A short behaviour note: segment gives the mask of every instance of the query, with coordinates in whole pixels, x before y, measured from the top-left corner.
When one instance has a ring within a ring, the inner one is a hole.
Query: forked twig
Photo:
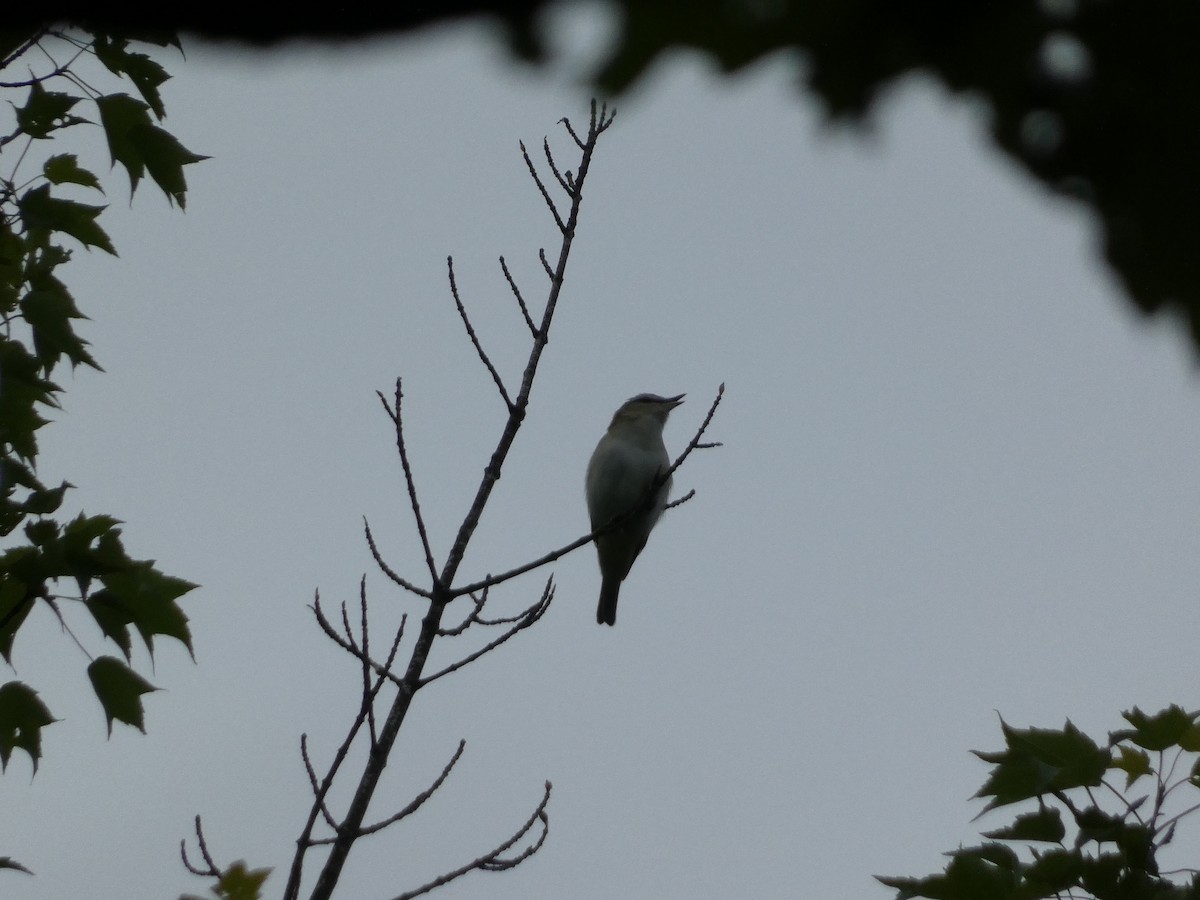
[[[507,266],[506,261],[502,255],[499,260],[503,273],[517,302],[525,322],[532,336],[536,339],[538,336],[538,330],[531,317],[527,306],[520,291],[515,282]]]
[[[549,168],[564,191],[569,195],[573,195],[573,183],[568,183],[560,173],[558,169],[549,146],[548,138],[544,138],[543,143],[544,152]]]
[[[725,384],[721,383],[714,399],[701,425],[692,439],[666,472],[660,475],[659,482],[664,482],[672,476],[694,450],[716,448],[723,445],[719,442],[700,443],[700,439],[708,427],[723,396],[725,389]]]
[[[546,781],[543,798],[528,820],[509,839],[489,853],[412,891],[406,892],[397,896],[392,900],[409,900],[427,893],[474,870],[487,871],[502,871],[514,868],[536,853],[542,846],[548,834],[548,816],[546,811],[552,788],[551,782]],[[534,826],[539,820],[542,824],[542,831],[537,840],[514,857],[503,859],[502,855],[520,841]]]
[[[373,825],[362,828],[359,832],[360,836],[375,833],[414,813],[439,789],[461,757],[465,749],[465,740],[461,739],[455,752],[434,781],[427,789],[419,794],[407,805],[401,810],[392,816]]]
[[[304,766],[310,782],[310,786],[314,796],[314,802],[318,807],[327,825],[336,833],[337,827],[337,822],[325,803],[325,799],[308,751],[307,734],[301,734],[301,753]]]
[[[405,476],[411,507],[417,527],[429,572],[436,586],[438,582],[438,573],[433,557],[424,520],[421,512],[403,433],[402,416],[402,380],[397,377],[395,389],[394,411],[388,404],[382,393],[377,391],[377,395],[395,426],[397,446]]]
[[[452,257],[448,255],[447,259],[449,284],[456,307],[470,339],[479,357],[489,372],[499,392],[507,407],[511,410],[513,405],[501,377],[482,347],[461,300],[456,283]]]
[[[519,141],[522,156],[526,163],[529,172],[539,190],[559,229],[563,234],[567,234],[567,227],[549,194],[536,169],[523,142]]]
[[[391,654],[387,666],[369,658],[351,638],[344,638],[332,625],[326,617],[320,603],[318,594],[311,607],[320,627],[327,637],[361,663],[368,665],[379,677],[387,680],[399,687],[403,687],[403,682],[401,677],[390,671]],[[403,621],[393,645],[393,655],[403,633]]]
[[[515,619],[515,623],[503,634],[477,650],[433,674],[422,678],[418,687],[424,687],[442,677],[461,668],[496,648],[521,631],[529,627],[544,615],[553,599],[555,591],[551,575],[539,600],[525,610]]]
[[[375,562],[384,574],[394,583],[410,592],[427,599],[432,599],[432,593],[409,582],[400,576],[386,564],[377,548],[367,519],[364,517],[364,526],[367,542]]]
[[[465,632],[469,626],[479,620],[478,616],[487,602],[489,588],[485,587],[478,597],[471,595],[473,606],[471,611],[458,626],[447,628],[439,628],[438,636],[457,636]]]
[[[183,863],[190,873],[204,877],[220,877],[220,871],[208,850],[202,829],[201,816],[195,815],[194,825],[199,851],[207,868],[202,868],[192,864],[187,853],[185,840],[180,841],[180,850]]]

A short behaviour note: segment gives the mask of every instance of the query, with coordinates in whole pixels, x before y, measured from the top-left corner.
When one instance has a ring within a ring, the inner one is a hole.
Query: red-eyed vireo
[[[597,529],[626,514],[620,526],[597,537],[595,541],[602,578],[597,614],[597,623],[614,625],[620,587],[646,543],[668,500],[671,484],[670,477],[650,496],[651,485],[670,468],[670,461],[663,440],[663,429],[670,411],[683,402],[683,394],[671,398],[645,393],[627,400],[616,412],[606,432],[597,445],[588,464],[585,484],[587,504],[592,528]]]

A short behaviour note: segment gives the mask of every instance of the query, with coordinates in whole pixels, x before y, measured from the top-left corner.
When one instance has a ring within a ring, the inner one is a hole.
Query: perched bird
[[[597,537],[595,541],[602,578],[597,614],[597,623],[614,625],[620,586],[645,545],[667,502],[672,481],[668,477],[651,498],[649,492],[654,481],[669,469],[670,461],[663,440],[663,429],[670,411],[683,402],[683,394],[672,397],[643,393],[628,400],[617,410],[606,432],[597,445],[588,463],[585,486],[587,503],[592,529],[598,529],[619,516],[631,514],[619,527]]]

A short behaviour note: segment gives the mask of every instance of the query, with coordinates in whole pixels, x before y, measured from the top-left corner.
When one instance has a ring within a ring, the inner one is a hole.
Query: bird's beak
[[[665,398],[671,409],[672,409],[680,405],[684,402],[684,398],[687,394],[681,394],[669,398]]]

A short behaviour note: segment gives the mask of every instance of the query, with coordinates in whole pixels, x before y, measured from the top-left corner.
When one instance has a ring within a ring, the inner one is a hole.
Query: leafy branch
[[[156,123],[166,115],[159,88],[170,77],[161,65],[136,45],[179,46],[174,36],[124,35],[107,31],[42,27],[23,35],[12,32],[0,37],[0,89],[13,95],[7,118],[0,118],[0,538],[9,539],[0,554],[0,654],[11,667],[18,632],[39,605],[55,616],[86,658],[89,684],[103,707],[110,731],[115,720],[144,730],[143,695],[155,689],[131,667],[134,634],[153,657],[155,636],[171,637],[192,651],[187,619],[176,601],[196,585],[160,572],[150,560],[137,560],[126,553],[116,517],[80,514],[67,522],[55,518],[71,485],[66,480],[50,487],[38,473],[38,433],[48,422],[47,413],[61,409],[62,388],[53,380],[62,363],[101,369],[74,324],[85,317],[61,277],[60,267],[73,257],[64,241],[117,254],[98,219],[106,207],[78,201],[74,195],[105,192],[100,178],[71,152],[43,152],[68,129],[100,122],[114,164],[121,163],[130,177],[131,193],[145,173],[182,209],[187,195],[183,167],[201,160]],[[27,752],[36,771],[41,755],[41,730],[55,719],[36,691],[21,681],[0,685],[0,764],[6,768],[14,750]],[[92,654],[78,635],[74,620],[92,623],[120,649],[120,657]],[[141,99],[96,88],[105,73],[131,83]],[[60,592],[63,583],[76,587],[73,593]]]
[[[975,753],[993,768],[976,797],[990,798],[982,813],[1013,804],[1036,802],[1036,810],[1018,814],[1010,825],[982,833],[988,842],[950,852],[951,860],[943,873],[922,878],[878,877],[882,883],[897,890],[896,900],[923,897],[947,900],[1064,898],[1186,900],[1200,899],[1200,870],[1160,871],[1159,855],[1173,840],[1180,822],[1200,807],[1200,715],[1173,705],[1151,716],[1135,708],[1122,714],[1131,727],[1113,732],[1102,746],[1069,722],[1060,730],[1016,729],[1001,722],[1006,744],[1004,751]],[[1013,849],[1012,844],[1026,845],[1024,855]]]

